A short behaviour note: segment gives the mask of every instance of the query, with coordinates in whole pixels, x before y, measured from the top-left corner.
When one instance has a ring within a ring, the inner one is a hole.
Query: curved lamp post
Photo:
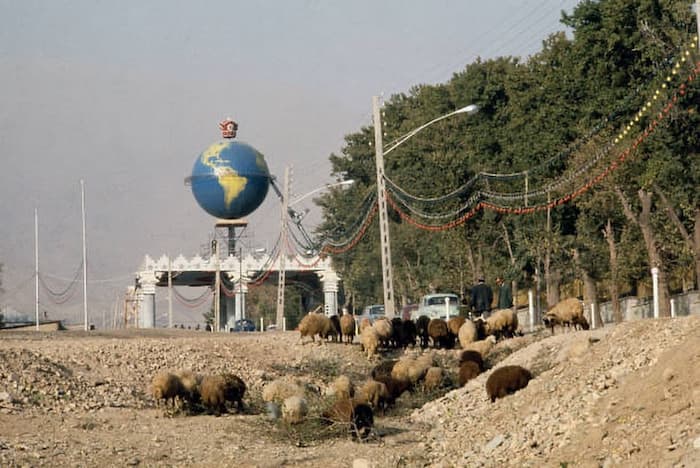
[[[380,235],[380,242],[382,265],[382,271],[384,302],[386,316],[391,319],[395,316],[395,307],[393,287],[393,277],[391,261],[391,255],[385,182],[384,177],[384,155],[389,153],[424,129],[446,118],[463,113],[472,114],[478,111],[478,106],[473,104],[464,107],[436,118],[418,127],[396,140],[385,151],[383,147],[380,105],[378,96],[374,96],[372,101],[373,105],[373,116],[375,135],[375,154]]]
[[[291,207],[311,195],[324,190],[337,186],[352,185],[355,180],[348,180],[324,185],[308,192],[298,197],[294,201],[289,202],[289,168],[285,168],[285,175],[284,192],[281,197],[282,201],[279,267],[276,316],[276,324],[279,329],[286,329],[286,324],[284,318],[284,300],[286,276],[285,271],[287,232],[286,216],[289,215],[295,223],[299,224],[303,216]]]

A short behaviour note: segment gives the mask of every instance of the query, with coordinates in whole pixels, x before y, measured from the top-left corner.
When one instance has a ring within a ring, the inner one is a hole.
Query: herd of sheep
[[[327,317],[322,314],[308,313],[299,324],[300,341],[319,339],[321,344],[331,341],[352,344],[358,330],[360,347],[370,361],[378,361],[363,383],[354,383],[347,375],[341,375],[331,382],[325,392],[326,402],[320,416],[324,422],[346,424],[353,437],[364,439],[371,433],[375,414],[391,407],[402,394],[419,390],[430,392],[457,384],[461,387],[487,369],[486,358],[496,341],[519,335],[517,314],[509,309],[495,310],[488,318],[471,320],[463,317],[452,317],[448,321],[421,316],[416,321],[380,318],[372,322],[363,318],[357,326],[353,315]],[[216,415],[233,408],[242,411],[246,385],[239,377],[232,374],[200,376],[188,371],[158,373],[151,382],[152,395],[156,400],[202,408]],[[309,398],[315,398],[320,390],[299,380],[284,377],[265,384],[261,396],[272,419],[281,419],[289,424],[299,424],[309,417]],[[518,366],[501,366],[492,371],[485,384],[486,393],[492,402],[527,386],[533,375],[525,368]],[[568,299],[554,306],[543,318],[543,323],[554,331],[554,325],[588,328],[581,303],[576,299]],[[435,355],[427,347],[453,349],[458,342],[460,347],[457,370],[446,369],[438,365]],[[397,359],[382,359],[381,353],[414,347],[416,352],[405,352]]]

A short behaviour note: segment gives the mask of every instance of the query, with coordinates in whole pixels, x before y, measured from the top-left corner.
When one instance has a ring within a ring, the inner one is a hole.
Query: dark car
[[[248,319],[241,319],[236,321],[234,327],[230,331],[237,332],[251,332],[256,330],[255,324],[252,320]]]

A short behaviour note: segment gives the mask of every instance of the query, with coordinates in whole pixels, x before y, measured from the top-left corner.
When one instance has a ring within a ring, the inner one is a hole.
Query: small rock
[[[492,451],[499,446],[504,442],[504,436],[499,434],[499,435],[495,436],[492,440],[485,445],[484,450],[486,452],[490,452]]]
[[[370,462],[366,459],[356,459],[354,460],[353,461],[353,468],[370,468],[371,466]]]
[[[697,437],[693,442],[693,448],[696,449],[700,450],[700,437]]]

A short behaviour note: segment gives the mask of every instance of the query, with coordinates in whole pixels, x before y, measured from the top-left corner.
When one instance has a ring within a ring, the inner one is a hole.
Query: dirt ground
[[[511,363],[527,367],[536,376],[525,389],[491,404],[483,387],[490,370],[459,388],[448,385],[441,391],[405,393],[386,414],[375,414],[375,430],[366,442],[353,441],[345,426],[322,424],[318,415],[332,400],[324,394],[331,380],[343,373],[360,385],[378,361],[369,362],[356,344],[299,344],[298,332],[216,334],[183,330],[129,330],[110,332],[0,332],[0,466],[357,466],[387,467],[402,466],[605,466],[700,466],[700,316],[637,321],[590,331],[548,333],[543,330],[499,342],[486,360],[492,368]],[[185,369],[206,375],[232,371],[246,382],[245,410],[219,416],[171,411],[157,405],[148,391],[150,380],[158,371]],[[293,376],[308,384],[310,411],[306,422],[294,426],[272,419],[261,399],[263,385],[281,376]],[[458,350],[427,350],[448,373],[456,373]],[[384,353],[383,358],[399,356],[398,350]],[[405,351],[416,355],[420,349]]]

